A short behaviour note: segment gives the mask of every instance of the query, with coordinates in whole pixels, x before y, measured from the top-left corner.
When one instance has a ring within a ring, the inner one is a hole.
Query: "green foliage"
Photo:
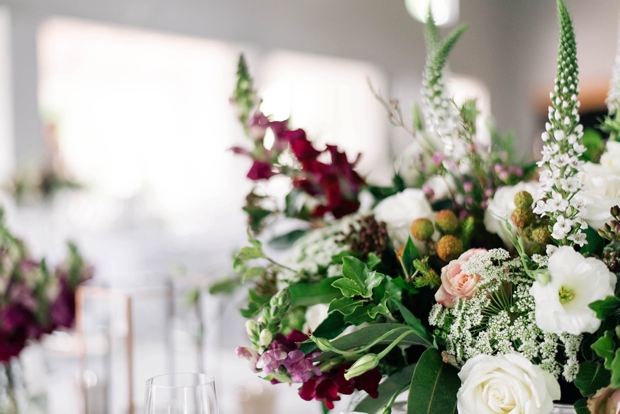
[[[419,337],[424,339],[430,342],[426,329],[420,320],[399,301],[394,302],[404,319],[408,326],[414,330]]]
[[[611,316],[615,314],[617,310],[620,303],[620,300],[614,296],[610,295],[603,300],[599,300],[591,303],[589,307],[596,312],[597,318],[604,320],[609,316]]]
[[[587,398],[583,398],[574,403],[574,408],[577,414],[591,414],[590,411],[587,406]]]
[[[620,118],[619,120],[620,113],[616,113],[614,117],[606,117],[603,123],[600,127],[601,131],[605,132],[610,134],[610,140],[615,141],[620,141]]]
[[[374,413],[378,412],[378,410],[387,405],[396,393],[402,393],[410,383],[415,368],[415,364],[406,366],[403,370],[389,376],[385,381],[381,383],[378,389],[379,396],[376,400],[367,395],[355,408],[356,412]]]
[[[268,241],[268,246],[276,250],[285,250],[289,248],[298,240],[303,236],[308,233],[309,229],[296,229],[282,235],[273,238]]]
[[[429,348],[423,353],[415,367],[409,391],[408,402],[408,409],[407,414],[424,414],[443,413],[448,414],[457,412],[457,392],[461,385],[461,382],[458,376],[458,369],[444,362],[441,355],[440,351],[434,348]]]
[[[342,336],[331,342],[334,347],[341,350],[352,350],[362,347],[395,330],[399,330],[388,335],[376,344],[379,345],[391,345],[403,332],[403,325],[396,323],[377,323],[370,325],[349,334]],[[404,346],[419,345],[426,347],[431,347],[432,343],[428,340],[418,335],[414,332],[410,331],[399,344]],[[315,359],[318,361],[326,361],[333,358],[337,355],[332,352],[326,352]]]
[[[248,67],[244,56],[240,55],[238,63],[237,74],[237,81],[235,89],[233,93],[233,98],[239,109],[239,119],[247,133],[249,133],[247,123],[250,113],[257,104],[256,100],[257,98],[253,86],[253,80],[250,75]]]
[[[398,193],[403,191],[406,187],[405,183],[403,179],[398,173],[394,173],[392,181],[392,186],[387,187],[375,186],[368,186],[367,190],[371,193],[375,200],[375,205],[386,198],[390,197]]]
[[[265,258],[267,257],[263,251],[261,242],[254,238],[251,234],[248,228],[247,234],[248,240],[252,245],[244,247],[235,255],[233,263],[233,268],[238,271],[243,270],[248,262],[255,259]]]
[[[592,346],[592,348],[596,353],[599,357],[604,358],[604,368],[611,370],[612,368],[612,363],[614,356],[614,352],[616,345],[614,339],[614,333],[610,331],[606,331],[603,336],[598,339]]]
[[[269,303],[271,296],[258,293],[253,288],[248,291],[248,303],[246,309],[241,309],[240,312],[242,316],[249,319],[259,314],[265,306],[265,305]]]
[[[590,256],[601,256],[606,243],[604,239],[598,234],[598,232],[591,227],[589,227],[584,231],[586,235],[587,244],[582,247],[581,252],[583,255]]]
[[[402,258],[401,258],[403,270],[405,274],[406,279],[408,280],[412,277],[416,270],[414,265],[414,261],[419,258],[419,253],[412,240],[410,236],[407,242],[403,251]]]
[[[595,129],[591,128],[587,128],[584,130],[584,134],[582,138],[582,145],[586,146],[586,151],[580,157],[581,160],[585,162],[598,162],[605,148],[605,144],[602,137]]]
[[[332,285],[340,289],[343,295],[348,298],[355,296],[360,296],[367,299],[372,297],[373,289],[381,283],[385,275],[373,271],[369,271],[366,265],[358,259],[351,257],[345,257],[343,260],[343,266],[342,271],[343,277],[335,281]]]
[[[440,285],[441,281],[437,273],[433,270],[428,262],[428,256],[423,259],[417,259],[412,262],[416,271],[413,276],[413,283],[416,288],[431,287],[436,287]]]
[[[325,304],[329,303],[333,300],[342,296],[340,291],[331,284],[340,279],[340,277],[332,277],[330,278],[326,278],[317,283],[300,283],[289,285],[290,295],[290,302],[292,307],[301,306],[312,306],[318,304]]]
[[[224,294],[228,295],[233,293],[242,283],[240,277],[236,276],[235,277],[227,278],[217,282],[210,286],[209,290],[209,294],[213,295]]]
[[[274,211],[263,208],[257,205],[247,205],[242,208],[248,215],[250,229],[255,232],[259,232],[263,227],[263,223],[265,219],[275,213]]]
[[[433,56],[431,62],[431,70],[437,73],[443,71],[449,55],[456,44],[458,40],[461,36],[467,29],[467,25],[462,25],[453,30],[443,41],[439,41],[437,45],[435,46]]]
[[[595,394],[597,390],[608,386],[611,378],[610,372],[604,368],[601,364],[587,361],[580,365],[579,372],[574,383],[580,391],[583,396],[591,396]]]

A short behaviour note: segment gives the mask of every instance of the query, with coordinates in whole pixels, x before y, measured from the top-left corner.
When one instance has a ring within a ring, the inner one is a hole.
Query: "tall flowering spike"
[[[617,49],[610,87],[606,101],[610,117],[611,116],[616,115],[620,106],[620,31],[619,29],[618,38],[618,44]],[[619,28],[620,26],[620,18],[619,20]]]
[[[545,144],[542,152],[543,158],[537,165],[547,168],[540,175],[542,198],[537,204],[534,213],[551,218],[552,236],[560,245],[582,245],[586,243],[586,237],[583,231],[588,226],[580,216],[585,207],[582,199],[577,194],[580,190],[581,184],[577,176],[582,164],[578,157],[587,150],[582,144],[583,128],[579,123],[578,109],[580,105],[577,97],[579,93],[578,84],[578,71],[575,36],[570,15],[563,0],[557,0],[560,31],[560,40],[558,56],[558,69],[554,90],[550,95],[552,104],[549,108],[549,121],[546,125],[546,131],[541,135]]]
[[[427,61],[423,81],[424,113],[428,132],[436,135],[444,142],[444,154],[449,157],[453,155],[458,140],[460,124],[461,124],[458,112],[447,93],[444,77],[444,68],[450,53],[457,41],[467,28],[463,25],[456,29],[445,39],[441,41],[432,13],[429,13],[426,29]]]

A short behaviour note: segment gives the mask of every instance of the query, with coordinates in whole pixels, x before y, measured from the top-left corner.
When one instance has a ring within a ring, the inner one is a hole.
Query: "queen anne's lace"
[[[588,227],[580,216],[586,207],[577,194],[582,187],[577,175],[583,163],[578,159],[587,149],[581,142],[583,134],[583,126],[579,124],[578,111],[580,104],[577,98],[579,93],[576,45],[571,19],[565,7],[562,3],[559,10],[561,34],[558,61],[558,72],[555,81],[554,91],[550,95],[552,105],[549,108],[549,121],[546,125],[546,131],[541,135],[544,142],[541,161],[537,165],[546,168],[540,176],[542,198],[537,204],[534,210],[537,214],[550,217],[552,225],[552,236],[560,245],[586,245],[586,234],[582,231]]]
[[[445,337],[448,354],[453,354],[460,365],[480,354],[493,355],[519,353],[556,377],[563,375],[566,380],[573,381],[579,369],[577,357],[582,337],[568,334],[556,335],[543,332],[535,323],[535,302],[529,291],[533,281],[526,274],[519,260],[510,259],[509,253],[501,248],[474,256],[462,267],[463,272],[481,275],[477,294],[471,299],[458,299],[454,308],[445,308],[438,304],[433,307],[429,319],[430,324],[437,327],[436,334]]]

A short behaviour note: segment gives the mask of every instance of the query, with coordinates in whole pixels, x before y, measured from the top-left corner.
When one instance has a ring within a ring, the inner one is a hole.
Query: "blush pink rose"
[[[609,387],[598,390],[596,394],[587,401],[587,406],[591,413],[596,414],[616,414],[620,413],[620,389],[616,389]]]
[[[442,268],[441,278],[442,284],[435,296],[435,301],[445,307],[450,308],[454,306],[457,298],[468,299],[472,298],[476,291],[476,287],[477,283],[480,279],[480,275],[476,274],[467,274],[462,271],[462,266],[468,262],[470,258],[481,252],[486,252],[486,249],[470,249],[462,254],[458,259],[453,260],[446,266]]]

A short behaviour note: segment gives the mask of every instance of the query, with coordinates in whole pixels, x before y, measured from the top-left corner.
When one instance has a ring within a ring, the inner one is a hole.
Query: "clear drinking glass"
[[[181,374],[163,375],[151,378],[147,382],[145,414],[218,414],[218,411],[214,379],[208,375],[193,373],[185,373]]]

